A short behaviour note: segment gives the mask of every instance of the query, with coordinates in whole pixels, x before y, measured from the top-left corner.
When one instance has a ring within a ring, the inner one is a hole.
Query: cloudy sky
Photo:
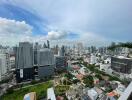
[[[23,41],[42,42],[48,39],[53,43],[60,43],[69,44],[78,42],[82,42],[86,44],[87,45],[106,45],[110,43],[112,41],[120,42],[131,41],[132,39],[132,0],[0,0],[0,43],[3,44],[8,44],[10,45],[18,43],[19,41]]]

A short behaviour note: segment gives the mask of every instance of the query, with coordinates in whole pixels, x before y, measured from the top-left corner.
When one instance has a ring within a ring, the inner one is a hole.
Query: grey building
[[[19,47],[17,47],[16,52],[16,68],[19,69],[28,68],[32,68],[33,66],[33,45],[28,42],[20,42],[19,45]]]
[[[58,52],[58,55],[61,56],[65,56],[65,47],[63,45]]]
[[[54,71],[55,63],[53,52],[49,49],[47,48],[43,48],[45,49],[38,50],[37,60],[38,64],[38,77],[41,78],[48,77],[54,75]]]
[[[57,71],[59,71],[66,70],[67,66],[67,57],[63,56],[55,56],[55,64],[56,62],[55,66]]]
[[[0,53],[0,82],[2,79],[3,81],[6,75],[7,77],[9,70],[10,72],[9,68],[10,70],[10,66],[9,55],[4,53]]]
[[[33,44],[31,44],[28,42],[20,42],[19,45],[19,47],[16,47],[15,57],[16,59],[15,63],[16,69],[16,76],[17,82],[20,82],[26,80],[30,80],[34,79],[34,74],[33,61],[34,63],[33,57],[34,59],[33,52]]]
[[[50,48],[50,44],[48,39],[47,42],[47,48]]]
[[[39,44],[36,42],[34,46],[34,65],[35,65],[39,64],[37,62],[37,53],[40,48],[39,49]]]
[[[131,74],[132,72],[132,58],[118,57],[112,57],[111,60],[111,68],[115,71],[121,73],[127,74]]]

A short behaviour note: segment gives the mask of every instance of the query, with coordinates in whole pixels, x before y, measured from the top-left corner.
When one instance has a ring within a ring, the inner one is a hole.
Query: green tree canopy
[[[92,88],[94,85],[93,81],[94,83],[94,81],[92,76],[90,75],[83,78],[84,85],[85,83],[86,85],[86,87]]]

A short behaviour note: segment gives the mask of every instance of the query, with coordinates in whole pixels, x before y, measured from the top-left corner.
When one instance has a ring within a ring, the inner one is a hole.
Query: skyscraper
[[[77,42],[77,48],[78,54],[82,54],[83,50],[83,43],[79,42],[78,44]]]
[[[22,82],[21,81],[29,79],[30,80],[34,78],[33,74],[34,76],[33,61],[33,45],[28,42],[20,42],[19,45],[20,46],[16,48],[16,64],[15,62],[16,68],[16,78],[18,82]]]
[[[16,55],[16,68],[19,69],[28,68],[32,68],[33,66],[33,45],[28,42],[21,42],[20,44],[19,42],[19,47],[17,48]]]
[[[54,71],[55,63],[53,52],[49,49],[47,48],[45,48],[40,50],[39,49],[37,57],[38,67],[38,74],[39,78],[49,77],[50,76],[54,75]]]
[[[65,56],[65,47],[63,45],[58,52],[58,55],[61,56]]]
[[[0,81],[3,79],[4,79],[5,73],[6,75],[9,70],[9,66],[10,67],[8,54],[3,54],[5,53],[1,54],[0,55]],[[3,78],[2,78],[2,77],[3,77]]]
[[[47,42],[47,48],[50,48],[50,44],[48,39]]]
[[[36,42],[34,46],[34,65],[35,65],[39,64],[37,62],[37,53],[39,52],[37,52],[39,48],[39,44]]]
[[[47,48],[47,46],[44,42],[43,47],[43,48]]]

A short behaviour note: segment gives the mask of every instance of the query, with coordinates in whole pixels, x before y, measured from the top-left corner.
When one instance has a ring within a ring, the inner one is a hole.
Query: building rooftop
[[[120,59],[128,59],[132,60],[132,58],[130,58],[123,56],[113,56]]]
[[[130,95],[131,95],[132,91],[132,82],[131,82],[124,92],[120,97],[118,100],[127,100]]]
[[[98,94],[95,89],[90,89],[92,90],[88,90],[88,94],[92,95],[93,96],[99,95]]]
[[[48,88],[47,91],[47,100],[56,100],[55,93],[54,94],[54,89],[52,88]]]

